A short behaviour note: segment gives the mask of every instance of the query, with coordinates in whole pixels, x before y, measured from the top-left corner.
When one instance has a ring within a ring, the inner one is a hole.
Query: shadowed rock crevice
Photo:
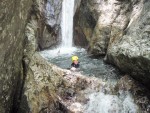
[[[80,6],[77,9],[74,16],[74,43],[76,46],[87,47],[90,40],[89,39],[91,36],[94,28],[96,24],[96,20],[93,18],[92,13],[88,7],[87,6],[88,3],[87,0],[81,0]]]

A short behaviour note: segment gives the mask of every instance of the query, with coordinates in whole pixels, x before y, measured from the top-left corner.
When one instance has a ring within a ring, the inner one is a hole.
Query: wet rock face
[[[90,48],[89,49],[91,53],[95,54],[102,55],[106,54],[107,49],[110,38],[121,33],[128,25],[130,19],[130,15],[133,10],[132,9],[134,5],[134,7],[139,3],[133,3],[137,0],[132,1],[120,0],[122,1],[114,0],[102,0],[104,1],[96,0],[82,0],[82,2],[80,2],[85,4],[83,5],[81,4],[79,12],[82,12],[84,17],[85,18],[80,18],[77,25],[80,26],[82,26],[80,31],[85,34],[85,36],[88,40],[90,44],[89,45]]]
[[[21,88],[22,80],[22,62],[24,42],[24,37],[25,39],[24,32],[25,26],[29,9],[30,9],[32,2],[33,1],[19,0],[3,0],[2,2],[1,0],[0,6],[1,10],[0,11],[0,45],[0,65],[1,63],[0,70],[0,113],[8,113],[12,111],[12,106],[13,104],[17,104],[16,100],[19,98],[17,93],[15,92],[20,92]]]
[[[32,21],[35,21],[37,23],[36,26],[36,29],[34,29],[35,34],[36,38],[36,43],[38,44],[37,49],[41,49],[40,50],[48,48],[53,46],[57,44],[59,40],[60,30],[61,13],[62,1],[63,0],[47,0],[43,1],[39,0],[34,0],[34,5],[33,3],[32,9],[30,13],[29,23],[32,23]],[[36,25],[33,24],[31,25],[34,26]]]
[[[115,37],[110,40],[110,43],[107,54],[107,61],[108,61],[118,66],[122,71],[130,73],[132,76],[134,78],[138,80],[150,88],[150,83],[149,85],[150,79],[150,11],[149,4],[150,6],[150,1],[145,1],[135,8],[134,9],[134,13],[133,11],[132,16],[129,24],[127,28],[124,32],[123,36],[119,37]]]
[[[150,38],[149,26],[150,8],[147,6],[150,5],[150,1],[146,0],[127,0],[129,1],[123,0],[87,0],[81,0],[81,4],[77,14],[76,12],[75,20],[76,18],[75,27],[75,36],[79,37],[80,36],[84,37],[88,40],[89,44],[89,50],[92,54],[99,55],[106,55],[106,58],[107,62],[114,64],[119,67],[122,71],[127,72],[133,76],[135,78],[139,80],[147,86],[150,87],[149,83],[150,81],[150,64],[149,66],[150,58],[150,44],[149,46]],[[81,33],[76,33],[79,31]],[[83,14],[83,18],[81,18],[82,16]],[[80,14],[83,13],[82,15]]]
[[[91,12],[90,7],[87,7],[89,3],[88,0],[81,0],[80,7],[78,7],[74,16],[74,41],[75,45],[80,46],[86,47],[87,46],[91,36],[96,23],[96,21],[93,17],[93,13]]]

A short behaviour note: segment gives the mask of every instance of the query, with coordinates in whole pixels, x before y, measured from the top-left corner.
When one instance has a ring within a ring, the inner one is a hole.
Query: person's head
[[[78,64],[78,58],[79,60],[78,56],[72,56],[72,61],[74,64]]]

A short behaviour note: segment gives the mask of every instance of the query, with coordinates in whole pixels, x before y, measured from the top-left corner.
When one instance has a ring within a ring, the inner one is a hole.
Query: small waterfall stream
[[[41,55],[45,58],[51,63],[53,63],[62,68],[69,68],[71,63],[71,59],[70,59],[72,55],[78,55],[80,60],[81,69],[81,73],[87,76],[94,76],[106,82],[112,87],[114,87],[110,85],[116,85],[117,81],[120,79],[120,75],[118,71],[113,67],[104,63],[102,58],[96,59],[98,58],[93,58],[89,56],[88,55],[85,49],[84,49],[73,47],[73,22],[74,4],[74,0],[63,0],[62,13],[62,20],[61,24],[62,34],[62,41],[61,45],[57,48],[52,50],[46,50],[41,52]],[[95,91],[86,95],[89,100],[85,106],[84,107],[83,113],[141,113],[141,111],[139,111],[138,105],[135,103],[131,93],[128,92],[124,94],[125,93],[120,93],[119,95],[108,92],[107,94],[102,91],[97,92]]]
[[[73,23],[74,9],[74,0],[63,0],[62,9],[62,20],[61,24],[62,34],[62,42],[61,46],[64,47],[72,47],[73,43]]]
[[[49,54],[50,53],[56,56],[58,55],[65,54],[69,54],[75,51],[76,49],[77,48],[73,47],[73,24],[74,8],[74,2],[76,1],[72,0],[63,0],[62,7],[62,13],[61,28],[61,39],[62,37],[61,41],[62,40],[60,45],[56,48],[52,49],[54,50],[49,50]]]

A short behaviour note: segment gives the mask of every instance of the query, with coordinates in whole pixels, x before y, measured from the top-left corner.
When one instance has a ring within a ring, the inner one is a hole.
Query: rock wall
[[[89,49],[91,53],[99,55],[103,55],[106,54],[109,41],[111,37],[113,37],[125,29],[128,25],[130,17],[132,10],[132,6],[137,4],[136,2],[134,5],[135,0],[134,1],[118,0],[107,0],[109,1],[103,0],[82,0],[81,3],[80,9],[79,10],[79,14],[74,18],[76,19],[77,17],[77,23],[76,21],[75,26],[79,26],[81,34],[85,34],[84,35],[87,39],[89,43]]]
[[[62,0],[47,0],[43,1],[39,0],[34,0],[34,4],[32,5],[32,9],[30,13],[29,23],[35,28],[36,26],[36,29],[34,29],[35,37],[36,37],[37,49],[40,50],[41,50],[54,46],[60,42],[59,35],[60,37],[60,29],[61,31],[60,24],[61,14]]]
[[[37,0],[29,1],[21,0],[23,1],[18,0],[14,0],[10,1],[6,0],[3,0],[0,5],[1,9],[0,14],[1,14],[0,19],[1,23],[0,24],[0,53],[1,51],[0,60],[1,65],[0,70],[1,74],[0,79],[0,89],[1,87],[0,96],[1,96],[0,103],[0,112],[2,113],[17,112],[21,98],[21,95],[25,77],[26,75],[25,71],[27,71],[26,68],[27,65],[25,64],[23,59],[28,59],[28,63],[29,63],[33,54],[38,50],[47,48],[57,44],[59,40],[58,38],[59,36],[60,26],[61,6],[62,0],[49,0],[45,1]]]
[[[90,38],[91,36],[96,23],[96,21],[93,17],[93,14],[91,12],[89,7],[87,7],[88,5],[88,0],[81,0],[80,5],[77,5],[81,7],[76,8],[76,12],[74,16],[74,44],[77,46],[81,46],[85,47],[88,46],[88,42],[90,42]]]
[[[132,76],[134,78],[138,80],[145,85],[150,88],[150,83],[149,85],[150,79],[150,11],[149,4],[150,6],[150,1],[145,1],[141,3],[139,2],[137,7],[134,7],[131,18],[130,17],[130,22],[127,28],[123,33],[125,33],[121,36],[119,36],[111,38],[107,53],[107,61],[119,67],[122,71],[130,73]]]
[[[61,105],[58,100],[56,93],[60,86],[63,85],[63,74],[64,76],[62,69],[57,68],[51,64],[50,64],[37,53],[35,53],[31,58],[31,60],[29,64],[28,59],[24,59],[26,64],[28,65],[27,77],[26,78],[24,89],[24,94],[22,103],[20,111],[20,113],[24,113],[28,112],[35,113],[43,113],[47,112],[54,113],[60,112],[58,113],[64,113],[65,111],[65,106],[64,109],[61,109]],[[63,90],[61,90],[60,94],[63,93]],[[24,108],[28,108],[29,109],[24,109]],[[26,102],[26,107],[25,105]],[[63,111],[60,111],[61,110]]]
[[[14,112],[16,113],[20,98],[20,94],[22,83],[23,76],[22,63],[23,52],[25,35],[24,32],[25,27],[29,9],[30,9],[32,2],[33,1],[19,0],[2,0],[0,4],[0,9],[1,7],[0,14],[0,62],[1,66],[0,67],[0,113],[7,113]]]
[[[150,5],[150,1],[148,0],[93,0],[82,0],[81,5],[75,17],[75,32],[77,36],[78,37],[82,36],[81,35],[87,39],[89,43],[89,52],[95,55],[106,55],[106,61],[115,65],[121,69],[123,71],[129,73],[133,77],[137,79],[142,83],[146,84],[146,86],[150,87],[149,83],[150,81],[150,64],[149,66],[150,58],[150,44],[149,46],[150,39],[149,41],[150,36],[149,27],[150,9],[148,6]],[[76,33],[78,31],[81,33]]]

